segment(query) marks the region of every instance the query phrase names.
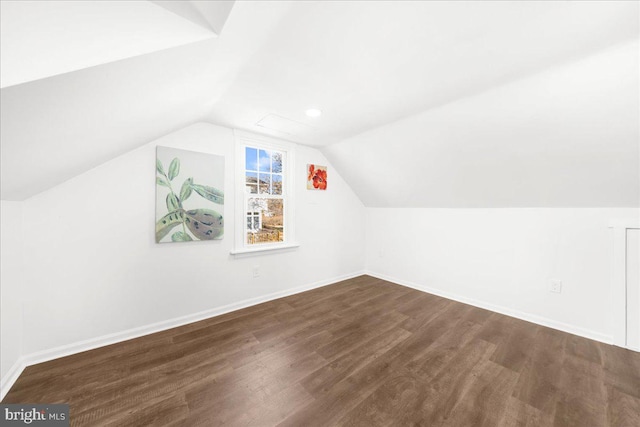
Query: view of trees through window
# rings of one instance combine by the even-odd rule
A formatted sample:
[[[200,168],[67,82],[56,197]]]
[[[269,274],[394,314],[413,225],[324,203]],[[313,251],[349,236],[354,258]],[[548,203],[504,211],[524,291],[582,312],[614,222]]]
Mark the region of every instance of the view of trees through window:
[[[281,152],[250,147],[245,147],[245,189],[246,211],[246,244],[284,242],[284,208],[283,187],[283,156]]]

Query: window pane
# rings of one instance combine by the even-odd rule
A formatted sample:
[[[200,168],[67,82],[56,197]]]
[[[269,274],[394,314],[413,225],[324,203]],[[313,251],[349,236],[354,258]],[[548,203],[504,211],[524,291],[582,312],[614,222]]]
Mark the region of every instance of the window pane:
[[[257,170],[258,159],[257,156],[257,149],[253,148],[246,147],[245,154],[246,165],[245,166],[246,170]]]
[[[273,151],[275,152],[272,152],[272,172],[277,173],[282,173],[282,153]]]
[[[270,172],[271,162],[271,153],[268,151],[263,150],[259,150],[259,160],[260,162],[259,167],[259,171],[264,172]]]
[[[246,177],[246,185],[245,183],[247,193],[257,193],[257,188],[258,174],[254,172],[247,172],[245,173]]]
[[[259,217],[255,217],[253,224],[255,232],[251,233],[247,233],[246,239],[248,244],[270,243],[280,242],[284,242],[283,211],[284,204],[283,200],[275,199],[253,198],[248,199],[247,211],[252,212],[256,211],[259,212]]]
[[[246,184],[257,184],[257,178],[258,174],[255,172],[246,172]]]
[[[263,174],[261,173],[259,177],[259,193],[264,194],[270,194],[271,175],[269,174]]]
[[[272,194],[277,195],[282,195],[282,175],[281,175],[276,174],[272,175]]]
[[[266,199],[262,198],[250,198],[247,202],[247,211],[252,212],[258,213],[267,208],[266,201]]]

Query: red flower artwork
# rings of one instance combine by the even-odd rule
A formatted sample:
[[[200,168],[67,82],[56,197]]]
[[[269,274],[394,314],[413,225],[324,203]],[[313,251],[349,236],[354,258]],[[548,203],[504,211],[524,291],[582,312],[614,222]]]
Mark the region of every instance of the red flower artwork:
[[[327,166],[322,166],[310,164],[308,167],[307,185],[307,189],[316,190],[326,190],[327,186]]]

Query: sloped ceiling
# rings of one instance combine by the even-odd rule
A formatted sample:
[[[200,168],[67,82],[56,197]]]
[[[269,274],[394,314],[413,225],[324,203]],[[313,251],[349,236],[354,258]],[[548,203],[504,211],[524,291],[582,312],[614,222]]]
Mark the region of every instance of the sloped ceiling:
[[[260,47],[266,34],[276,25],[286,9],[288,4],[246,3],[240,2],[234,6],[221,35],[186,44],[3,88],[0,93],[0,129],[1,187],[2,199],[23,200],[163,135],[206,117],[219,97],[231,83],[248,58]],[[174,13],[155,6],[167,15]]]
[[[140,9],[152,8],[154,18],[143,19],[146,30],[157,31],[159,21],[172,23],[162,35],[175,44],[137,46],[138,54],[130,57],[117,26],[113,46],[103,49],[122,58],[108,58],[80,69],[1,88],[2,198],[22,200],[181,126],[202,120],[322,147],[366,204],[372,206],[482,206],[629,205],[633,196],[610,197],[602,185],[581,192],[585,174],[600,175],[622,166],[612,183],[625,183],[638,169],[626,159],[638,145],[632,108],[637,108],[637,84],[617,67],[637,67],[638,58],[627,48],[610,67],[591,64],[588,59],[638,39],[638,3],[623,1],[595,2],[472,1],[428,2],[238,2],[232,7],[211,2],[137,2]],[[562,145],[562,159],[548,167],[543,151],[555,146],[540,133],[541,127],[573,143]],[[428,186],[417,168],[401,170],[424,146],[425,166],[431,169]],[[373,191],[366,179],[384,169],[395,186]],[[484,173],[496,193],[484,193],[468,182],[475,177],[460,170]],[[585,143],[581,123],[613,123],[613,137],[598,126]],[[273,130],[258,125],[266,116],[282,118],[297,125]],[[508,182],[512,168],[524,173],[528,184],[516,190]],[[454,169],[456,185],[446,186],[450,199],[433,189],[435,182],[450,182]],[[305,117],[304,110],[312,105],[325,112],[318,120]],[[472,131],[483,123],[495,125],[481,139]],[[556,194],[549,183],[570,181]],[[576,169],[573,157],[592,159]],[[542,184],[530,176],[543,170],[546,174]],[[473,151],[493,160],[476,163]],[[79,38],[76,30],[63,32],[64,37]],[[469,149],[466,156],[457,157],[451,153]],[[581,197],[565,198],[573,189]],[[605,137],[612,146],[603,151]],[[394,198],[400,185],[405,192]],[[29,77],[28,70],[14,74]],[[416,189],[425,194],[415,199]],[[216,21],[226,13],[229,19]]]
[[[366,205],[372,207],[440,207],[463,208],[500,207],[640,207],[640,149],[639,66],[640,44],[632,41],[565,65],[554,67],[526,78],[388,124],[327,147],[325,153]]]
[[[218,33],[193,2],[103,1],[2,1],[0,5],[0,46],[2,53],[0,80],[2,88],[110,62],[215,37]],[[220,9],[219,16],[225,21],[229,13]]]

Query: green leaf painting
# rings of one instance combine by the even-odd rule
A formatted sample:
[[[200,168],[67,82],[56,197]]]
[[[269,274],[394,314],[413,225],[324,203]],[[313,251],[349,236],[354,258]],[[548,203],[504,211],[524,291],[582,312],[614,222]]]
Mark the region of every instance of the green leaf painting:
[[[171,182],[179,173],[180,169],[180,162],[178,158],[174,158],[171,162],[169,169],[168,178]]]
[[[187,234],[183,232],[179,231],[172,234],[171,239],[174,242],[188,241],[192,241],[193,239]]]
[[[171,230],[177,226],[184,223],[185,214],[184,210],[179,210],[168,213],[156,222],[156,242],[160,242],[161,239],[168,235]]]
[[[180,194],[180,198],[183,202],[184,201],[188,199],[192,193],[193,178],[188,178],[183,184],[181,188]]]
[[[224,157],[165,147],[157,147],[156,170],[156,222],[155,235],[157,243],[172,242],[185,242],[222,239],[224,232],[223,204],[224,206]]]
[[[205,240],[214,239],[222,234],[224,226],[222,215],[215,211],[207,209],[195,209],[186,212],[186,223],[188,228],[195,236],[201,240]]]
[[[210,201],[219,204],[224,204],[224,193],[212,187],[202,185],[192,184],[191,188],[200,195]]]
[[[159,159],[157,159],[156,163],[156,167],[157,171],[159,174],[164,176],[165,174],[162,163],[161,163]]]
[[[180,203],[178,199],[174,193],[169,193],[167,196],[166,201],[166,205],[168,210],[170,211],[174,211],[180,209]]]

